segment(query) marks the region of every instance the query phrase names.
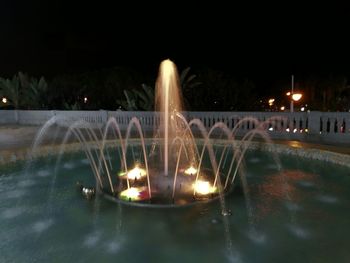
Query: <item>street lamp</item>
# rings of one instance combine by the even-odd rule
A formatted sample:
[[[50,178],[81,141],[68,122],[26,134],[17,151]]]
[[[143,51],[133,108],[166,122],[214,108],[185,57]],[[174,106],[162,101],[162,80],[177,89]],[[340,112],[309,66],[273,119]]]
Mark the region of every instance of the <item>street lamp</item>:
[[[292,100],[295,101],[299,101],[301,99],[302,95],[301,93],[294,93],[292,96]]]
[[[294,112],[294,101],[298,101],[302,98],[302,94],[300,93],[294,93],[294,75],[292,75],[291,84],[291,92],[287,92],[286,94],[287,96],[291,96],[290,103],[290,112]]]

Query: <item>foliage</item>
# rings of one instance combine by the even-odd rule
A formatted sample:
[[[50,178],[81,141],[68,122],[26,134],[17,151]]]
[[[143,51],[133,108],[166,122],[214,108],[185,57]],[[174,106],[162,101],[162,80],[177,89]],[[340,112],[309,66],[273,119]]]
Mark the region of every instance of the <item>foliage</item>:
[[[45,109],[47,106],[47,101],[46,96],[48,89],[47,83],[42,76],[39,80],[33,77],[30,77],[26,74],[19,72],[18,74],[14,75],[12,79],[8,79],[0,78],[0,97],[6,97],[8,100],[8,105],[16,109]]]
[[[194,89],[202,84],[200,81],[197,81],[197,75],[189,73],[191,69],[192,68],[188,67],[181,71],[180,76],[180,83],[183,95],[184,95],[184,99],[185,107],[189,110],[191,106],[190,101],[192,100],[188,100],[188,98],[192,99],[195,95],[196,93],[196,89]]]
[[[190,98],[192,109],[197,110],[212,111],[210,110],[226,111],[249,110],[253,110],[258,99],[256,96],[255,87],[254,83],[248,80],[237,80],[229,74],[216,70],[210,69],[206,69],[199,72],[198,77],[201,83],[201,85],[191,94]]]
[[[17,109],[19,108],[20,92],[20,82],[18,76],[14,75],[12,79],[8,79],[0,78],[0,97],[6,97],[8,101],[8,105],[12,106],[13,108]]]
[[[119,107],[125,110],[143,110],[152,111],[154,107],[154,87],[142,83],[151,83],[155,80],[156,76],[150,78],[136,71],[127,68],[115,67],[116,68],[98,70],[81,73],[59,75],[47,82],[44,77],[36,78],[21,72],[17,73],[11,78],[0,78],[0,98],[5,97],[9,101],[5,104],[0,102],[0,107],[16,109],[51,109],[84,110],[100,109],[115,110]],[[261,96],[268,95],[274,96],[289,89],[276,83],[271,86],[266,85],[264,92],[259,91],[252,81],[242,78],[237,78],[230,72],[226,72],[210,69],[199,69],[193,70],[188,66],[179,73],[179,80],[184,100],[186,110],[201,111],[239,111],[262,110],[261,106],[257,102],[262,101]],[[304,96],[298,105],[307,104],[309,110],[336,111],[348,111],[350,107],[350,89],[345,76],[327,75],[325,76],[309,77],[302,79],[296,83],[296,88],[303,92]],[[288,102],[284,92],[278,100],[281,105],[287,105]]]
[[[81,107],[79,103],[77,102],[76,102],[73,104],[68,104],[67,102],[63,102],[63,109],[66,110],[81,110]]]
[[[142,76],[131,70],[125,68],[115,67],[116,68],[98,70],[77,74],[67,74],[58,76],[54,78],[50,85],[51,94],[50,99],[54,108],[68,108],[75,105],[81,109],[108,109],[115,110],[116,106],[115,102],[119,98],[123,96],[123,90],[131,90],[137,87],[143,78]],[[84,104],[84,98],[87,97],[88,102]]]
[[[344,87],[344,88],[341,92],[338,98],[337,99],[337,110],[342,111],[350,111],[350,87],[348,86],[346,87]]]
[[[117,102],[123,109],[131,111],[142,110],[146,111],[150,111],[154,110],[154,90],[152,87],[145,85],[147,84],[142,84],[142,89],[140,90],[141,89],[124,90],[125,99],[123,100],[117,100]]]
[[[154,88],[151,87],[145,84],[141,84],[142,89],[137,88],[130,90],[124,90],[124,99],[120,100],[117,100],[117,102],[122,108],[126,110],[133,111],[141,110],[150,111],[154,110],[154,98],[155,100]],[[195,93],[194,88],[200,85],[202,83],[196,80],[197,76],[189,73],[191,68],[187,66],[180,74],[180,83],[183,93],[187,95],[188,94]],[[189,103],[185,103],[188,109]],[[186,95],[184,99],[186,102]]]
[[[306,93],[305,100],[310,105],[310,109],[315,110],[329,111],[333,111],[342,110],[343,106],[342,105],[345,100],[346,102],[346,97],[345,95],[348,88],[347,83],[347,79],[342,76],[328,75],[329,76],[317,77],[310,77],[302,84]]]

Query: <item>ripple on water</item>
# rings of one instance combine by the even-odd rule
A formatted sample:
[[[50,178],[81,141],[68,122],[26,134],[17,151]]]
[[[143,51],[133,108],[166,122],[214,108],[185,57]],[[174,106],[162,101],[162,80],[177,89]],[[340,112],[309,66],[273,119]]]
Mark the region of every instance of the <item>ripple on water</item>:
[[[35,181],[30,179],[25,179],[27,180],[23,180],[19,182],[18,181],[18,185],[17,183],[18,187],[28,187],[33,185],[37,183]]]
[[[247,233],[247,237],[253,242],[257,244],[262,244],[266,242],[266,235],[260,232],[254,231],[250,231]]]
[[[337,201],[339,201],[337,197],[329,195],[320,195],[316,196],[316,199],[321,202],[323,203],[330,204],[334,204],[339,202]]]
[[[6,191],[8,192],[4,191],[2,194],[5,198],[10,199],[15,198],[19,198],[25,195],[26,193],[26,191],[19,189],[14,189],[16,190]]]
[[[92,233],[86,236],[84,240],[83,245],[90,248],[90,247],[94,247],[99,241],[101,237],[101,233],[97,232],[93,232],[95,233]]]
[[[290,202],[286,202],[285,205],[286,208],[290,211],[297,211],[301,210],[301,206],[295,203]]]
[[[34,232],[41,233],[43,232],[53,225],[54,221],[53,219],[45,219],[47,220],[38,221],[33,224],[33,228]]]
[[[298,184],[298,185],[305,188],[311,188],[315,186],[316,185],[312,182],[308,181],[300,181],[296,183]]]
[[[106,161],[110,161],[111,159],[112,158],[108,155],[106,155],[105,158]]]
[[[83,164],[88,165],[90,163],[88,159],[82,159],[81,162]]]
[[[38,176],[42,177],[46,177],[50,175],[50,174],[49,170],[39,170],[37,173]]]
[[[122,245],[123,244],[119,241],[113,241],[109,242],[106,246],[106,251],[109,253],[116,253],[121,249]]]
[[[250,163],[258,163],[262,160],[259,158],[258,158],[254,157],[256,158],[251,158],[247,161]]]
[[[252,178],[257,177],[257,174],[252,173],[248,172],[245,174],[246,179],[247,178]]]
[[[16,217],[24,212],[24,209],[19,207],[12,207],[14,208],[9,208],[4,210],[1,214],[1,218],[6,219],[11,219]]]
[[[309,231],[299,226],[295,225],[288,225],[287,228],[289,229],[290,233],[296,237],[303,239],[307,239],[311,237],[311,235]]]
[[[227,256],[228,262],[235,263],[241,263],[243,262],[241,256],[237,250],[232,248],[230,248],[229,251],[226,252]]]
[[[278,166],[275,164],[267,164],[265,167],[270,170],[278,170]]]
[[[75,164],[71,162],[66,162],[68,163],[64,163],[63,166],[64,169],[68,169],[69,170],[74,168],[75,166]]]

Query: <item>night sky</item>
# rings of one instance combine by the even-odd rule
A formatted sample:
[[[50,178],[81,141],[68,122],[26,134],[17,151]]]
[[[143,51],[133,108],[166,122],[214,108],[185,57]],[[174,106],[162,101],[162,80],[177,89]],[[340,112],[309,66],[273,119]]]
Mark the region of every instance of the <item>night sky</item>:
[[[177,1],[165,2],[163,6],[156,7],[145,3],[115,1],[113,5],[97,1],[92,4],[81,1],[14,1],[1,2],[0,17],[1,40],[0,45],[0,76],[9,77],[19,71],[27,72],[32,75],[43,75],[49,78],[61,73],[79,72],[117,66],[127,66],[156,75],[160,61],[168,57],[175,62],[180,69],[186,67],[209,67],[226,71],[235,76],[242,76],[268,83],[280,79],[289,79],[291,74],[302,75],[343,74],[350,77],[350,11],[344,6],[328,5],[316,6],[277,4],[271,5],[250,3],[245,6],[233,4],[221,4],[217,1],[210,1],[207,5],[201,1],[195,5]]]

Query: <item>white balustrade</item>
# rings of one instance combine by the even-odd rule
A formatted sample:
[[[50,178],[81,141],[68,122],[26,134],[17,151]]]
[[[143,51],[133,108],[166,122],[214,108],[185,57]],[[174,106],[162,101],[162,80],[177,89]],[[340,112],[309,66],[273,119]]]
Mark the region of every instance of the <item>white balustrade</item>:
[[[204,126],[208,129],[218,122],[224,122],[231,130],[242,120],[241,124],[238,126],[237,135],[242,135],[251,130],[256,128],[253,118],[261,122],[266,122],[263,128],[269,135],[273,139],[303,140],[324,143],[350,143],[350,112],[314,112],[209,112],[183,112],[184,116],[189,120],[197,118],[200,119]],[[0,124],[39,125],[43,124],[52,117],[56,116],[58,125],[67,126],[78,120],[83,120],[91,124],[99,127],[103,127],[109,118],[114,117],[120,125],[121,129],[126,129],[131,119],[134,117],[138,118],[144,131],[152,131],[155,124],[160,124],[160,113],[155,112],[109,111],[100,110],[98,111],[36,111],[14,110],[0,110]]]

